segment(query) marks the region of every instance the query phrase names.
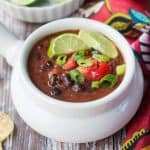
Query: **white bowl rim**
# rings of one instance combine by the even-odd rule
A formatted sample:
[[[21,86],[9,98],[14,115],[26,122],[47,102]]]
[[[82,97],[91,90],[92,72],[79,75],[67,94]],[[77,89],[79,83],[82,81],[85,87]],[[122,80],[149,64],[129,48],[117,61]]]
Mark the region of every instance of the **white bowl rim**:
[[[21,55],[19,58],[19,72],[21,79],[24,84],[34,95],[39,97],[41,101],[43,101],[47,103],[47,104],[51,104],[59,106],[65,108],[73,109],[73,108],[77,109],[77,108],[81,109],[95,107],[108,103],[115,99],[119,96],[126,91],[130,84],[134,76],[135,68],[135,60],[133,52],[129,44],[125,38],[117,31],[111,27],[105,24],[94,20],[82,18],[66,18],[64,19],[60,19],[49,23],[42,26],[32,33],[27,39],[24,44],[23,51],[21,51]],[[27,71],[27,63],[28,54],[25,53],[25,50],[29,44],[35,37],[35,36],[40,34],[38,33],[44,31],[44,29],[49,28],[50,25],[54,23],[70,22],[74,22],[72,21],[77,21],[93,23],[100,25],[106,28],[117,35],[119,38],[124,44],[128,50],[127,54],[128,54],[129,57],[127,62],[125,59],[127,65],[126,72],[124,76],[124,78],[120,85],[111,93],[107,95],[106,96],[96,100],[84,102],[68,102],[59,100],[49,96],[45,94],[37,88],[31,80]],[[35,44],[34,42],[33,46]],[[27,54],[27,57],[24,56],[26,56]]]
[[[54,4],[47,6],[38,7],[38,6],[31,7],[27,6],[23,6],[17,5],[8,1],[4,0],[0,0],[0,4],[1,3],[8,5],[10,7],[12,7],[16,9],[26,9],[27,11],[34,10],[32,11],[36,10],[40,11],[41,10],[46,10],[51,9],[62,6],[63,5],[65,5],[69,3],[70,2],[75,1],[73,0],[66,0],[63,2]]]

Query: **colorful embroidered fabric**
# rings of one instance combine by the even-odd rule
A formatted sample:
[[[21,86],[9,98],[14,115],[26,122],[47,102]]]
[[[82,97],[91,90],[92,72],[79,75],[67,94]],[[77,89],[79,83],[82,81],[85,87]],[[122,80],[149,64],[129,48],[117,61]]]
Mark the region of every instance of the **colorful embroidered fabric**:
[[[99,12],[92,16],[91,15],[91,19],[92,19],[104,22],[109,25],[113,27],[123,34],[127,39],[131,45],[132,48],[134,52],[142,67],[144,75],[145,75],[145,84],[146,82],[144,97],[140,108],[135,116],[127,126],[128,132],[127,130],[127,135],[124,143],[122,147],[122,150],[150,150],[150,14],[150,1],[148,0],[105,0],[105,2],[103,6],[99,11]]]
[[[134,8],[134,10],[137,10],[142,13],[149,9],[147,9],[147,0],[142,0],[144,1],[138,0],[105,0],[105,4],[98,13],[92,16],[93,19],[101,21],[107,23],[107,24],[112,26],[128,37],[128,40],[132,43],[139,34],[134,28],[141,28],[143,24],[144,23],[140,21],[135,17],[138,16],[138,17],[140,16],[136,14],[132,15],[130,15],[134,13],[133,12],[132,8]],[[146,22],[146,19],[144,19],[144,22]],[[142,6],[141,4],[142,2]],[[140,18],[142,18],[141,16]],[[136,21],[138,20],[138,22]]]

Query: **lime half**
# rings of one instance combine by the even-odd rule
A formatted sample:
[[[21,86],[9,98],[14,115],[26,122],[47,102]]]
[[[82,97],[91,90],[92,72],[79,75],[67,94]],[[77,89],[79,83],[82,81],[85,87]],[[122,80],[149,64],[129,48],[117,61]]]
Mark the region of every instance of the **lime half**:
[[[85,45],[86,43],[88,47],[93,48],[100,51],[103,54],[111,58],[116,58],[118,55],[118,51],[114,44],[113,43],[113,42],[108,39],[103,35],[100,33],[95,32],[91,31],[84,30],[80,30],[79,34],[79,38],[84,42],[85,42]]]
[[[80,39],[79,39],[78,35],[70,33],[66,33],[64,34],[63,34],[57,37],[51,41],[48,51],[48,56],[51,57],[55,55],[67,54],[80,50],[86,50],[87,48],[86,44]]]
[[[30,5],[38,1],[39,0],[13,0],[11,1],[17,5],[20,5],[25,6]]]

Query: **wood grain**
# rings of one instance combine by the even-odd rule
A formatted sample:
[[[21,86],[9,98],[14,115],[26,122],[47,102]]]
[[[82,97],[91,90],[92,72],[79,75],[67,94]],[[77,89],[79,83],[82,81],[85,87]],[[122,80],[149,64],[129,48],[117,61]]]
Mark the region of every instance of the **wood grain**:
[[[3,145],[4,150],[119,150],[121,149],[121,145],[125,136],[125,129],[123,129],[117,133],[105,139],[100,141],[81,144],[75,144],[63,143],[55,141],[56,140],[49,139],[40,135],[34,131],[28,126],[24,123],[24,121],[20,118],[15,109],[12,102],[10,90],[10,85],[12,69],[7,63],[4,58],[0,57],[0,111],[2,111],[9,114],[12,119],[14,120],[15,124],[15,129],[12,136],[6,141]],[[9,30],[9,31],[14,33],[19,39],[24,39],[34,30],[39,26],[41,25],[37,24],[31,24],[19,21],[12,18],[7,15],[7,13],[0,11],[0,22],[4,24]]]

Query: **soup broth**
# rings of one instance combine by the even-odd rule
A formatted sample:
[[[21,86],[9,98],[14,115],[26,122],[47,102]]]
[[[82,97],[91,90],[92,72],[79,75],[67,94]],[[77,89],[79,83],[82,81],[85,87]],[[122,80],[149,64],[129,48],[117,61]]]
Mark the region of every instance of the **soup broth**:
[[[71,52],[67,54],[64,54],[60,56],[58,55],[51,57],[48,56],[48,51],[49,47],[52,42],[52,40],[59,36],[64,34],[69,33],[77,35],[79,34],[79,30],[68,30],[49,35],[45,37],[36,43],[33,47],[29,55],[28,61],[28,65],[27,65],[30,78],[37,88],[49,96],[55,98],[59,100],[70,102],[84,102],[96,100],[101,98],[109,94],[115,90],[120,84],[123,79],[123,75],[116,75],[116,67],[120,65],[124,64],[124,60],[118,48],[117,47],[118,55],[116,58],[110,58],[107,60],[108,57],[105,57],[99,52],[93,48],[89,48],[80,52],[83,56],[79,61],[74,57],[78,57],[77,52]],[[118,79],[113,86],[109,86],[110,82],[106,80],[104,84],[101,81],[108,74],[113,76],[111,77],[118,76],[114,79]],[[103,56],[103,60],[105,58],[105,60],[99,61],[93,57],[96,56]],[[69,63],[70,60],[70,65]]]

